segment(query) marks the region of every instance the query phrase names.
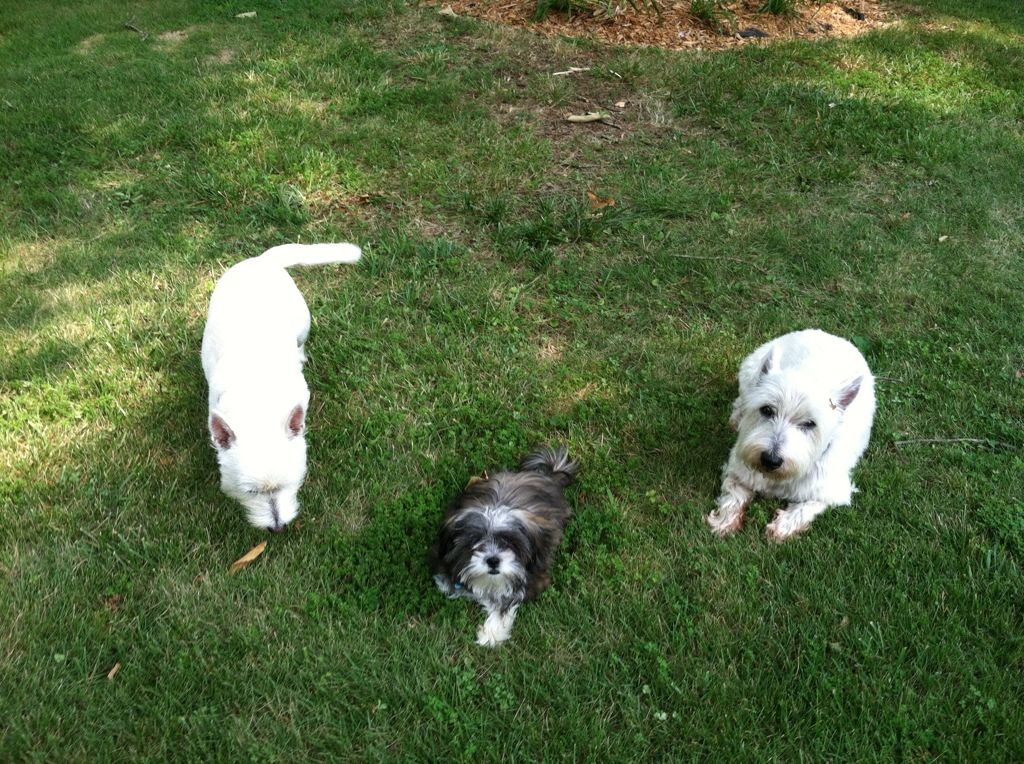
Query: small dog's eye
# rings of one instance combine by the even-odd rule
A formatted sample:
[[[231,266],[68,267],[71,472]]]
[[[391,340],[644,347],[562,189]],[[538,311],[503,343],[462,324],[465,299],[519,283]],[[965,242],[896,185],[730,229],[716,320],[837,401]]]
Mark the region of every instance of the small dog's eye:
[[[763,417],[768,418],[773,418],[776,412],[774,407],[765,405],[761,407],[759,411]]]
[[[809,430],[816,428],[816,422],[812,420],[808,420],[803,422],[799,425],[802,429]]]

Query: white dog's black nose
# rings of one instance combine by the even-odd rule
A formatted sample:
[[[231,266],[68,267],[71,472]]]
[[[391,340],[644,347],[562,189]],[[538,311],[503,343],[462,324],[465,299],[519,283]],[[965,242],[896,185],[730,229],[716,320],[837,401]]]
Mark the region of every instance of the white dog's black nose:
[[[760,456],[760,464],[768,471],[773,471],[779,468],[783,464],[784,459],[768,451],[763,451]]]
[[[490,573],[497,573],[501,562],[500,557],[496,556],[488,556],[484,561],[490,569]]]

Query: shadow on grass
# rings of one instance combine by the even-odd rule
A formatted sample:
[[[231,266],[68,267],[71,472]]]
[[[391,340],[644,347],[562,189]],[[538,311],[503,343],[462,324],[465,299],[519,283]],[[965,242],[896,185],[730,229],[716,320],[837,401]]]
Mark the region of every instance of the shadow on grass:
[[[66,340],[57,338],[46,340],[41,346],[29,352],[13,354],[6,363],[0,363],[0,385],[17,385],[21,383],[27,383],[40,378],[49,378],[56,374],[59,369],[70,367],[78,354],[79,346]]]
[[[973,0],[967,3],[956,0],[911,0],[911,5],[922,10],[943,14],[967,21],[981,21],[989,23],[998,28],[1010,29],[1020,33],[1024,32],[1024,9],[1019,4],[1002,0]]]

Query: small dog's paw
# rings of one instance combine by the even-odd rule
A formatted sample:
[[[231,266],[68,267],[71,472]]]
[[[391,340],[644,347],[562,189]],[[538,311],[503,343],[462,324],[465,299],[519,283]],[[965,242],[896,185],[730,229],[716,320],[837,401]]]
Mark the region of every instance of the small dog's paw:
[[[508,639],[509,634],[499,629],[490,628],[486,622],[478,628],[476,641],[478,645],[488,647],[496,647]]]
[[[462,596],[463,592],[451,583],[450,579],[440,573],[434,576],[435,584],[443,595],[450,599],[456,599]]]
[[[717,510],[707,515],[706,520],[712,531],[718,537],[723,538],[731,535],[742,529],[743,517],[743,512],[724,512],[721,510]]]

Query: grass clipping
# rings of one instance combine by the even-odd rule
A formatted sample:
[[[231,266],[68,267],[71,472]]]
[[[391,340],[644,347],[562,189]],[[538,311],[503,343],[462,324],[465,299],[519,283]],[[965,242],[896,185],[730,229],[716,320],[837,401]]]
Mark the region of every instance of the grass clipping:
[[[233,575],[247,567],[259,557],[264,551],[267,545],[267,541],[263,541],[251,549],[243,556],[231,564],[229,568],[229,574]]]

